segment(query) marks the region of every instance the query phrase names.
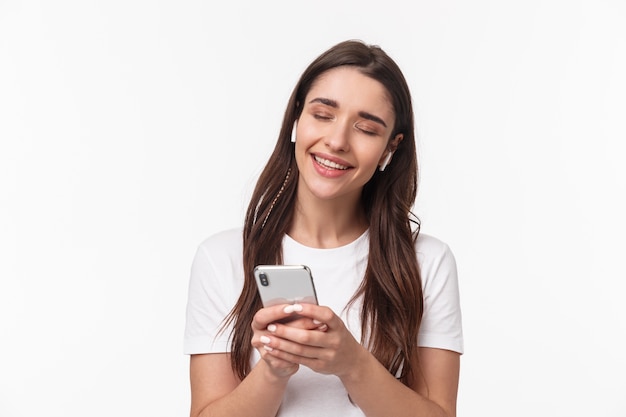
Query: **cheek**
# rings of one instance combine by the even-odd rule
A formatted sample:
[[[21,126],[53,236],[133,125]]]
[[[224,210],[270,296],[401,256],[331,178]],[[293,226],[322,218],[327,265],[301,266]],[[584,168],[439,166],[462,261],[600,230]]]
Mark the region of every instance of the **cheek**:
[[[381,146],[379,143],[375,145],[367,146],[362,147],[359,151],[361,156],[361,160],[364,165],[369,165],[378,166],[385,150],[385,146]]]
[[[294,144],[294,153],[296,164],[299,170],[303,169],[310,155],[307,153],[311,146],[311,142],[305,139],[304,135],[299,135],[301,136],[297,136],[296,142]]]
[[[304,144],[309,144],[314,142],[325,134],[324,130],[318,126],[317,127],[310,123],[304,122],[300,122],[297,128],[297,142],[300,142]]]

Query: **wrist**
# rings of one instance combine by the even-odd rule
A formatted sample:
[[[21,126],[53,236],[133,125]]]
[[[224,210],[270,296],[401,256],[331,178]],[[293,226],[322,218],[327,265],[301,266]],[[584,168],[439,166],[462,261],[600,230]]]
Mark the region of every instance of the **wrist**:
[[[349,367],[347,367],[344,373],[337,375],[345,386],[354,382],[361,381],[365,381],[369,372],[371,365],[371,361],[377,361],[371,353],[366,348],[359,344],[359,347],[356,351]]]
[[[289,380],[294,373],[297,372],[297,366],[295,370],[288,369],[282,370],[277,370],[268,365],[264,360],[260,360],[258,365],[259,365],[263,378],[266,384],[278,387],[282,387],[286,386]]]

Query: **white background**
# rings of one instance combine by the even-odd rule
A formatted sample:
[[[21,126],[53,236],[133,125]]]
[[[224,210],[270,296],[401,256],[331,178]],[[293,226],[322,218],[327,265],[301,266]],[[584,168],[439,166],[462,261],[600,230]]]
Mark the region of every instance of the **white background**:
[[[415,210],[426,232],[448,242],[456,255],[460,274],[466,343],[459,396],[459,416],[625,416],[626,308],[623,302],[626,174],[626,2],[621,0],[439,1],[236,1],[221,5],[206,1],[0,1],[0,416],[185,416],[189,409],[187,358],[181,353],[188,274],[195,248],[207,235],[240,224],[254,183],[274,144],[289,93],[304,67],[321,52],[343,39],[356,38],[381,45],[403,68],[414,95],[422,182]]]

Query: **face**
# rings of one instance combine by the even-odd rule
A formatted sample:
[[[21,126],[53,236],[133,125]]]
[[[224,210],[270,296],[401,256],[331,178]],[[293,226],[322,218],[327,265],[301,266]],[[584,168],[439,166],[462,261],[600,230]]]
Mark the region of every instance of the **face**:
[[[390,139],[394,127],[395,115],[385,87],[377,81],[360,73],[357,69],[350,67],[338,67],[325,72],[314,82],[304,101],[301,115],[297,122],[295,153],[299,173],[298,198],[309,198],[326,200],[341,199],[354,202],[359,200],[363,187],[373,175],[390,150],[394,150],[402,138],[402,134]]]

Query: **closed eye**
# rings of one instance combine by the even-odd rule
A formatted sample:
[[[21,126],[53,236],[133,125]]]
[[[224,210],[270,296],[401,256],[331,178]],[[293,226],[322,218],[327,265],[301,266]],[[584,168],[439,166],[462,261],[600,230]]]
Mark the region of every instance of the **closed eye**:
[[[377,132],[370,131],[362,129],[359,128],[360,131],[365,134],[371,136],[376,136],[377,134]]]
[[[361,124],[356,124],[355,126],[358,130],[367,135],[372,136],[377,136],[380,134],[379,133],[377,129],[372,129],[366,126],[360,125]]]
[[[313,114],[313,117],[318,120],[329,120],[333,119],[333,117],[329,115],[321,114]]]

